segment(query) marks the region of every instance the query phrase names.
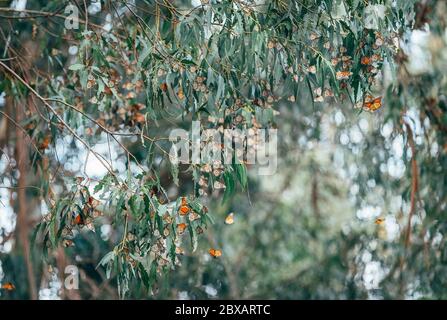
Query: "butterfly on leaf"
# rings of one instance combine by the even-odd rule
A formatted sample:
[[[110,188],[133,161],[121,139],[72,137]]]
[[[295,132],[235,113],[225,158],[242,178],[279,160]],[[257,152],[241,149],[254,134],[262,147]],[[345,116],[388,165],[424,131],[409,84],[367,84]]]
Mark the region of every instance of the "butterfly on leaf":
[[[181,87],[178,91],[177,95],[179,99],[179,100],[183,100],[185,97],[184,93],[182,88]]]
[[[73,211],[72,214],[72,223],[75,225],[83,226],[85,223],[84,219],[82,215],[82,214]]]
[[[168,89],[168,87],[166,83],[161,83],[160,85],[160,89],[164,92],[166,92]]]
[[[375,224],[380,225],[382,225],[384,223],[385,219],[386,218],[382,218],[380,217],[375,220]]]
[[[371,57],[365,56],[364,55],[361,59],[361,64],[363,65],[367,65],[371,64],[372,60]]]
[[[184,249],[180,247],[176,247],[175,249],[175,253],[179,255],[183,255],[184,253]]]
[[[203,233],[203,229],[199,226],[197,226],[196,230],[197,234],[202,234]]]
[[[189,221],[194,221],[200,218],[199,213],[198,215],[195,211],[191,211],[188,217],[189,219]]]
[[[230,213],[230,215],[229,213],[225,219],[225,224],[230,225],[234,223],[234,213]]]
[[[349,78],[352,74],[352,72],[346,71],[340,71],[336,72],[336,79],[339,80],[344,80],[349,79]]]
[[[209,251],[209,253],[212,257],[217,258],[221,256],[222,254],[221,250],[210,248],[212,249],[209,249],[208,253]]]
[[[88,201],[89,205],[93,208],[96,208],[100,203],[100,201],[90,196],[88,197]]]
[[[9,291],[15,290],[15,288],[14,284],[10,283],[12,282],[7,282],[3,284],[2,283],[1,289]]]
[[[51,142],[51,136],[46,136],[46,138],[45,136],[39,146],[42,149],[47,149],[49,146]]]
[[[182,205],[179,210],[181,216],[182,214],[183,216],[187,214],[188,214],[189,210],[190,210],[188,206],[184,206]]]
[[[66,247],[73,247],[74,245],[74,241],[70,239],[64,239],[63,242],[63,246]]]
[[[184,233],[186,229],[187,225],[184,223],[179,223],[181,224],[177,224],[177,228],[178,232],[180,235]]]
[[[382,107],[382,97],[373,98],[369,96],[365,101],[363,105],[364,108],[368,111],[374,112]]]
[[[181,216],[182,215],[186,215],[190,210],[188,206],[186,197],[182,197],[181,200],[181,205],[179,211]]]

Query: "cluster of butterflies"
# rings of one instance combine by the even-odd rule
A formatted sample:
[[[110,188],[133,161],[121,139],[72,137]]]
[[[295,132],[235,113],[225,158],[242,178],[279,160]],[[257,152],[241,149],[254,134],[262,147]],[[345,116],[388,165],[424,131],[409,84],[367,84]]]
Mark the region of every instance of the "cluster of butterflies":
[[[71,212],[71,225],[64,227],[62,234],[64,237],[63,243],[64,247],[70,247],[74,246],[74,241],[71,239],[73,236],[72,228],[76,226],[81,227],[79,228],[85,227],[91,231],[95,233],[95,228],[93,223],[93,219],[97,218],[103,215],[103,213],[95,208],[99,205],[99,201],[90,196],[89,196],[87,201],[83,207],[82,212],[76,211]]]

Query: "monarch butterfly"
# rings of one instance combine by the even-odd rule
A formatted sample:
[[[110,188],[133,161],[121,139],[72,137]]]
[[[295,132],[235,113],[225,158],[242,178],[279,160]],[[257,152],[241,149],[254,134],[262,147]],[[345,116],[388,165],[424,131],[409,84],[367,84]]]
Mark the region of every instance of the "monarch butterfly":
[[[202,234],[203,233],[203,229],[199,226],[197,226],[196,230],[197,234]]]
[[[221,256],[222,254],[221,250],[211,248],[210,250],[209,248],[209,253],[212,257],[217,258]]]
[[[89,205],[93,208],[95,208],[100,204],[99,200],[96,199],[90,196],[89,195],[88,201]]]
[[[184,93],[182,88],[181,87],[178,91],[177,95],[179,99],[179,100],[183,100],[185,97]]]
[[[373,101],[368,101],[364,103],[364,107],[369,111],[373,112],[381,108],[382,104],[382,97],[378,97],[372,100]]]
[[[380,225],[384,223],[385,219],[386,218],[378,218],[375,220],[375,224]]]
[[[192,211],[191,212],[188,217],[190,221],[194,221],[200,218],[200,217],[196,212]]]
[[[90,223],[85,224],[86,228],[93,232],[95,232],[95,228],[93,223],[92,222],[88,222]]]
[[[42,149],[46,149],[48,148],[50,143],[51,143],[51,136],[45,136],[43,140],[39,146]]]
[[[9,291],[15,290],[15,288],[14,284],[13,284],[9,282],[5,283],[0,287],[3,289]]]
[[[66,247],[70,247],[74,246],[74,244],[73,240],[68,239],[64,239],[63,242],[63,246]]]
[[[311,73],[315,74],[316,72],[316,66],[312,65],[314,66],[309,66],[307,69],[308,72]]]
[[[160,89],[165,92],[166,92],[168,88],[166,83],[162,83],[161,85],[160,83]]]
[[[144,123],[146,120],[145,116],[142,113],[138,112],[133,115],[133,120],[138,123]]]
[[[230,213],[230,215],[229,213],[225,219],[225,223],[228,225],[230,225],[234,223],[234,213]]]
[[[361,64],[364,65],[369,65],[371,62],[371,58],[367,56],[365,56],[361,58]]]
[[[187,214],[189,211],[190,210],[188,206],[184,205],[182,205],[179,210],[180,211],[180,215],[184,215],[183,216]]]
[[[92,216],[93,218],[97,218],[103,216],[103,212],[95,209],[93,212]]]
[[[184,223],[179,223],[181,224],[177,224],[177,228],[178,232],[180,235],[184,233],[186,229],[187,225]]]
[[[338,71],[336,74],[337,81],[338,80],[344,80],[349,78],[352,74],[352,72],[346,71]]]
[[[72,220],[73,224],[83,226],[85,222],[84,223],[84,219],[80,213],[72,212]]]

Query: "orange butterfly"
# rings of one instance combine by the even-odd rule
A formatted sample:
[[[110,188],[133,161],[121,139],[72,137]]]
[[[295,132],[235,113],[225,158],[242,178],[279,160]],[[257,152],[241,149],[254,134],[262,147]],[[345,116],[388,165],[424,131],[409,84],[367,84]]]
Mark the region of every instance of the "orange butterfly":
[[[143,114],[139,112],[138,112],[133,115],[133,120],[138,123],[143,123],[147,120],[146,119],[144,115],[145,114]]]
[[[181,87],[178,91],[177,95],[179,99],[179,100],[183,100],[185,97],[184,93],[182,88]]]
[[[39,146],[42,149],[46,149],[48,148],[50,143],[51,143],[51,136],[45,136],[43,140]]]
[[[166,92],[168,88],[166,83],[163,83],[160,85],[160,89],[165,92]]]
[[[0,287],[3,289],[9,291],[15,290],[15,286],[12,283],[8,282],[6,283],[5,283]]]
[[[78,225],[79,225],[83,226],[84,224],[84,219],[81,214],[74,212],[72,212],[72,218],[73,224]]]
[[[210,250],[209,248],[209,253],[212,257],[217,258],[221,256],[222,254],[221,250],[211,248]]]
[[[349,78],[352,74],[352,72],[346,71],[338,71],[337,73],[336,71],[336,76],[337,80],[344,80],[349,79]]]
[[[375,224],[380,225],[384,223],[385,219],[386,218],[378,218],[375,220]]]
[[[180,235],[184,233],[187,226],[185,223],[179,223],[181,224],[177,224],[178,233],[180,234]]]
[[[225,223],[228,225],[230,225],[234,223],[234,213],[230,213],[225,219]]]
[[[365,56],[361,58],[361,64],[364,65],[369,65],[371,62],[371,58],[367,56]]]
[[[180,215],[186,215],[190,210],[187,204],[187,200],[186,197],[182,197],[181,200],[181,206],[179,210],[180,211]]]
[[[70,247],[74,246],[74,241],[69,239],[64,239],[63,242],[63,246],[66,247]]]
[[[184,215],[183,216],[187,214],[189,211],[190,210],[188,206],[184,206],[182,205],[179,210],[180,211],[180,215]]]
[[[371,99],[373,100],[367,99],[370,101],[365,101],[364,106],[367,110],[373,112],[377,110],[382,107],[382,97],[378,97],[374,99]]]

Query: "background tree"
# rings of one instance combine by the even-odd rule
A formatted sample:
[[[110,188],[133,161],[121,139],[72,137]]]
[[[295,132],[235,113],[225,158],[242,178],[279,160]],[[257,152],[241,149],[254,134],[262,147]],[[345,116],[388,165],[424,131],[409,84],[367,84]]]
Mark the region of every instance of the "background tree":
[[[1,266],[2,284],[14,283],[15,290],[1,290],[4,298],[150,298],[441,298],[445,297],[445,159],[446,155],[445,118],[445,5],[443,1],[338,1],[334,0],[270,1],[205,1],[200,3],[179,1],[44,1],[13,1],[0,8],[1,68],[0,89],[4,97],[1,115]],[[190,129],[193,119],[201,122],[201,128],[235,128],[244,129],[279,128],[278,169],[274,176],[260,177],[247,165],[175,165],[169,158],[169,133],[176,128]],[[80,290],[63,290],[64,268],[71,263],[81,268]],[[67,15],[79,12],[79,29],[67,29]],[[207,250],[220,249],[223,255],[213,260]],[[224,223],[231,211],[235,223]]]

